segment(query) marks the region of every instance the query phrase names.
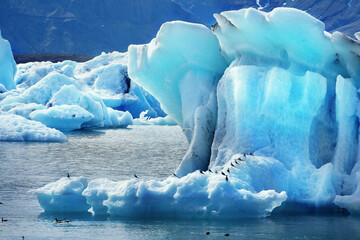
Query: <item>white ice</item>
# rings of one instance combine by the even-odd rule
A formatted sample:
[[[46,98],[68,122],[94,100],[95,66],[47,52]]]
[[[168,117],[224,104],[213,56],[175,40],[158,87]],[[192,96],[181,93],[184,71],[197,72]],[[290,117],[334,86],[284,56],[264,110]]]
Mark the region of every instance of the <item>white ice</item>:
[[[66,142],[67,140],[66,136],[61,132],[55,129],[48,127],[41,123],[35,121],[29,120],[21,116],[13,114],[10,114],[0,111],[0,141],[27,141],[50,142]]]

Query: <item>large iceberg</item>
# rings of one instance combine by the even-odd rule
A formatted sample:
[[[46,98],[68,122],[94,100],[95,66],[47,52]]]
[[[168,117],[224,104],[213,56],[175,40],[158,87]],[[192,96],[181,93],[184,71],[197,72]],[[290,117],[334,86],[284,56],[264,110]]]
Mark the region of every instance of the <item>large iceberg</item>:
[[[214,15],[217,21],[211,31],[202,25],[178,22],[165,23],[150,44],[129,47],[129,76],[159,100],[166,111],[182,128],[190,144],[189,149],[175,175],[161,181],[132,180],[120,182],[100,179],[91,181],[81,195],[85,197],[95,214],[109,214],[123,216],[157,216],[207,218],[267,217],[276,207],[280,211],[290,211],[296,209],[309,209],[313,210],[346,208],[351,214],[359,213],[360,166],[359,155],[359,109],[360,43],[338,32],[331,34],[324,31],[324,24],[306,13],[295,9],[277,8],[268,14],[251,8],[237,11],[229,11]],[[40,203],[44,200],[40,189],[37,193]]]

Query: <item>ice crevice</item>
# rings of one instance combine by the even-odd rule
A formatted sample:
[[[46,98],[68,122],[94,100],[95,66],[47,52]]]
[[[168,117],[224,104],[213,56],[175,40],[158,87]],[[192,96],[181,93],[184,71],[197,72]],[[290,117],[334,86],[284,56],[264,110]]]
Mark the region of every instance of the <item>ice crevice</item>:
[[[211,30],[201,25],[176,21],[163,24],[154,40],[145,45],[133,45],[129,47],[129,77],[148,91],[160,101],[165,110],[182,128],[190,144],[189,148],[176,172],[177,177],[171,176],[161,181],[132,180],[117,182],[101,179],[91,181],[80,191],[74,191],[73,181],[78,182],[82,179],[63,179],[35,191],[43,208],[47,211],[57,210],[44,200],[67,192],[77,200],[80,195],[85,200],[79,209],[91,208],[95,214],[107,214],[128,217],[155,217],[227,218],[264,217],[281,205],[280,211],[305,210],[333,209],[345,208],[352,214],[360,213],[359,177],[360,173],[359,148],[359,108],[360,44],[339,32],[331,34],[324,31],[324,24],[306,13],[295,9],[277,8],[268,14],[251,8],[235,11],[230,11],[215,15],[217,22]],[[48,189],[62,189],[57,192]]]

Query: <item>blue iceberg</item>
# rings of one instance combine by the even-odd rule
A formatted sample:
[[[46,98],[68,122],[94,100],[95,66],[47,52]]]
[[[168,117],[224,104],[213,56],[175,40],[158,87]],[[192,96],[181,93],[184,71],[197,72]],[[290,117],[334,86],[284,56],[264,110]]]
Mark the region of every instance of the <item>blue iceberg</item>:
[[[118,182],[101,179],[91,181],[81,194],[87,199],[95,214],[106,214],[130,217],[165,217],[221,218],[262,217],[270,215],[274,209],[280,206],[279,211],[290,211],[294,206],[298,209],[332,209],[345,208],[352,214],[360,213],[359,187],[360,161],[359,152],[359,109],[360,43],[339,32],[327,33],[324,24],[306,13],[296,9],[278,8],[268,13],[250,8],[237,11],[230,11],[215,15],[217,22],[211,30],[202,25],[176,21],[163,24],[155,38],[148,45],[131,45],[128,51],[128,76],[159,100],[167,113],[182,127],[190,145],[188,150],[176,172],[177,177],[171,176],[162,181],[151,181],[133,180]],[[39,189],[38,194],[40,203],[44,201]]]

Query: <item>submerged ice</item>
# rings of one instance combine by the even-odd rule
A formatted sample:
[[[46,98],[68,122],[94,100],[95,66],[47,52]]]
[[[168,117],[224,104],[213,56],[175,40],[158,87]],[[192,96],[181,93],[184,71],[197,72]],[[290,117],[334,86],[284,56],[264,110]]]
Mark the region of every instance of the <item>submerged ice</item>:
[[[159,100],[168,114],[181,126],[190,144],[189,150],[176,171],[177,177],[171,176],[162,181],[133,180],[118,182],[101,179],[90,181],[84,191],[76,192],[92,209],[95,214],[106,214],[135,217],[161,216],[205,218],[267,217],[278,206],[280,211],[291,211],[293,206],[297,209],[328,209],[345,208],[352,214],[360,213],[360,193],[359,128],[359,108],[360,46],[358,42],[338,32],[331,34],[324,31],[324,24],[304,12],[295,9],[277,8],[268,14],[254,9],[246,9],[215,14],[216,22],[211,31],[202,25],[179,22],[165,23],[150,44],[129,47],[129,76]],[[48,197],[48,189],[67,186],[72,193],[71,186],[62,179],[36,191],[42,207],[47,211],[64,211],[49,206],[48,199],[60,197],[64,193],[52,191]],[[79,210],[85,207],[83,200]]]

